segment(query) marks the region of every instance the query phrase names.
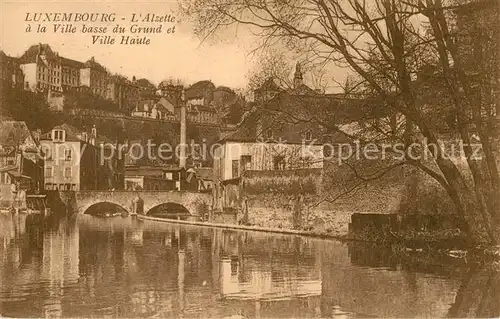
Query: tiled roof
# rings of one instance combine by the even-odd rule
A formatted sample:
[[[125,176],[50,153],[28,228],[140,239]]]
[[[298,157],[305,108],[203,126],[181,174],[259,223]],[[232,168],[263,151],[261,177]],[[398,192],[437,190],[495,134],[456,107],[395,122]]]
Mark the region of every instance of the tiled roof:
[[[96,61],[94,57],[93,57],[86,62],[85,61],[84,67],[93,69],[98,70],[105,72],[106,70],[103,66]]]
[[[251,103],[252,109],[244,114],[242,121],[235,130],[227,132],[222,136],[221,141],[254,142],[259,139],[258,131],[264,132],[268,127],[274,131],[274,139],[284,138],[288,143],[297,143],[302,141],[305,132],[312,131],[314,138],[320,142],[324,134],[330,131],[321,123],[334,123],[338,125],[352,123],[364,119],[374,118],[382,115],[377,115],[377,110],[370,101],[359,99],[349,99],[342,95],[329,95],[321,94],[299,95],[291,94],[287,91],[282,91],[264,105]],[[332,142],[344,142],[349,137],[345,134],[332,132],[328,140]]]
[[[216,88],[215,91],[223,91],[231,93],[235,93],[234,90],[233,90],[230,88],[226,86],[220,86]]]
[[[187,99],[198,98],[203,97],[205,92],[208,90],[214,90],[215,86],[211,81],[207,80],[203,80],[195,83],[188,88],[185,93]]]
[[[140,78],[142,79],[139,79],[135,82],[140,86],[146,88],[150,88],[154,89],[156,88],[155,85],[148,80],[144,78]]]
[[[58,57],[52,50],[51,47],[47,44],[37,44],[29,47],[25,52],[20,58],[23,63],[32,63],[36,62],[36,58],[39,53],[44,54],[50,59],[54,59]]]
[[[79,137],[82,131],[73,126],[70,125],[65,123],[66,124],[59,125],[55,127],[51,130],[40,137],[40,140],[51,140],[52,138],[52,131],[55,130],[63,130],[66,132],[66,136],[65,140],[68,141],[81,141],[80,137]]]
[[[63,57],[61,57],[61,62],[63,66],[68,66],[79,69],[83,67],[84,65],[82,62],[78,61]]]
[[[301,84],[300,86],[288,90],[288,93],[292,95],[318,95],[318,93],[314,90],[312,89],[308,86],[304,84]]]
[[[277,85],[272,77],[270,77],[255,91],[280,91],[283,89]]]

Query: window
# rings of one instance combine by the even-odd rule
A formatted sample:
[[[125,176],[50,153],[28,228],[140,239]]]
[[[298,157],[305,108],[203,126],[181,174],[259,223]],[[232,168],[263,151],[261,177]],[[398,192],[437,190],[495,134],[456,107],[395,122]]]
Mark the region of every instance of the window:
[[[267,139],[272,139],[273,137],[273,133],[272,129],[267,129],[264,133],[264,138]]]
[[[305,140],[310,141],[314,138],[313,137],[312,131],[309,130],[305,132],[304,137]]]
[[[45,168],[45,177],[52,177],[53,175],[53,168],[49,166]]]
[[[70,167],[65,167],[64,173],[64,177],[67,178],[71,178],[72,174],[72,168]]]
[[[65,159],[66,161],[70,161],[72,158],[72,151],[69,147],[68,149],[65,149]]]
[[[250,170],[251,168],[251,156],[249,155],[242,155],[241,158],[241,166],[242,170]]]
[[[0,184],[10,184],[10,175],[6,172],[2,173],[0,173]]]
[[[240,177],[239,176],[239,160],[233,160],[232,163],[232,178]]]
[[[304,157],[300,157],[300,167],[303,168],[310,168],[312,164],[312,158],[310,156],[306,156]]]
[[[278,155],[280,156],[274,156],[273,161],[273,169],[276,170],[284,170],[285,168],[285,160],[284,156]]]
[[[64,135],[65,131],[63,130],[53,130],[53,141],[64,142]]]

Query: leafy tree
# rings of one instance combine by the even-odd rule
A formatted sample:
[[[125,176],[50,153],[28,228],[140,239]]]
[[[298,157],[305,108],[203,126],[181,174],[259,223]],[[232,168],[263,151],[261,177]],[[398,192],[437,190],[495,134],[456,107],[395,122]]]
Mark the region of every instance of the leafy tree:
[[[51,110],[46,100],[45,94],[17,89],[13,88],[5,83],[1,83],[0,94],[0,111],[2,116],[7,116],[20,121],[25,121],[27,125],[31,130],[40,129],[43,131],[48,130],[57,125],[62,123],[64,119],[64,116]]]
[[[498,243],[500,239],[500,211],[498,203],[500,180],[492,146],[492,136],[488,128],[488,103],[483,103],[475,91],[473,82],[467,72],[470,68],[454,36],[457,26],[454,14],[459,6],[440,0],[409,0],[405,1],[383,0],[364,1],[358,0],[333,1],[321,0],[248,0],[244,1],[216,0],[195,0],[184,3],[183,12],[195,20],[197,34],[202,37],[216,36],[225,27],[246,26],[262,38],[265,46],[277,42],[293,51],[298,51],[328,66],[337,65],[346,67],[356,76],[364,94],[378,101],[391,115],[402,117],[401,130],[389,131],[376,124],[370,127],[373,131],[393,140],[402,140],[407,148],[412,140],[420,136],[427,140],[428,150],[434,157],[430,163],[406,156],[401,162],[389,165],[385,170],[389,170],[402,165],[411,165],[421,170],[437,181],[447,193],[453,202],[457,211],[468,223],[470,237],[478,243]],[[464,143],[464,150],[467,160],[466,166],[463,171],[449,158],[445,156],[445,151],[439,142],[439,125],[433,125],[427,121],[428,115],[418,98],[419,89],[415,84],[415,78],[423,66],[430,63],[436,65],[444,84],[443,94],[450,103],[448,107],[456,116],[454,131]],[[483,151],[481,160],[473,158],[472,135],[469,113]],[[342,130],[337,124],[320,116],[303,120],[316,122],[335,131]],[[494,12],[499,9],[497,3],[483,12]],[[380,174],[374,174],[369,177],[357,176],[365,180],[378,178]],[[478,44],[488,49],[489,44],[484,41]],[[472,183],[467,183],[467,176],[472,176]]]

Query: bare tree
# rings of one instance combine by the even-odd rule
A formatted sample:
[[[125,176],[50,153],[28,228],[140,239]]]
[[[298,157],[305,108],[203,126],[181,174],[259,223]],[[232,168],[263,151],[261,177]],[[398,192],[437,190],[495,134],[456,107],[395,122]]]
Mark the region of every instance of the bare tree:
[[[453,35],[452,13],[457,7],[455,3],[443,4],[443,0],[409,0],[405,1],[385,0],[347,0],[343,1],[327,0],[245,0],[241,1],[223,0],[196,0],[183,7],[184,11],[198,22],[196,31],[205,37],[216,34],[223,28],[234,25],[246,25],[268,43],[279,41],[289,49],[308,53],[309,60],[325,66],[338,65],[349,68],[369,92],[380,101],[390,114],[401,114],[404,118],[403,139],[407,145],[417,133],[425,138],[429,145],[439,146],[427,148],[434,158],[432,165],[424,162],[407,158],[396,165],[407,164],[415,166],[436,180],[446,191],[455,205],[457,211],[468,222],[470,237],[481,243],[498,243],[500,235],[498,228],[500,216],[497,198],[499,194],[499,177],[491,142],[491,136],[486,129],[486,120],[482,113],[483,105],[479,103],[459,49]],[[456,115],[456,130],[464,144],[464,151],[467,158],[467,171],[460,170],[454,162],[446,157],[439,141],[439,131],[428,123],[426,114],[417,95],[419,90],[415,85],[416,74],[422,66],[429,63],[434,64],[444,81],[444,93],[451,103],[450,108]],[[479,136],[483,154],[481,161],[473,158],[471,123]],[[473,176],[473,185],[467,184],[467,175]],[[468,113],[472,114],[472,124],[468,119]],[[328,125],[327,121],[321,119],[322,124]]]

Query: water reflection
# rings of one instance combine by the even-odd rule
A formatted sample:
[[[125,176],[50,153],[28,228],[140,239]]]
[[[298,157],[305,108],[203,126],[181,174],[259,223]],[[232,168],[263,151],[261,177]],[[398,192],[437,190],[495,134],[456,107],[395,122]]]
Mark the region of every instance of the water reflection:
[[[248,317],[338,317],[374,316],[407,317],[442,316],[499,316],[500,310],[494,301],[500,296],[498,272],[459,267],[449,260],[423,263],[418,259],[396,257],[391,251],[367,245],[341,243],[289,236],[142,222],[124,218],[105,219],[86,216],[49,222],[26,216],[0,215],[0,284],[0,314],[9,317],[86,317],[90,316],[137,317],[221,317],[236,315]]]

